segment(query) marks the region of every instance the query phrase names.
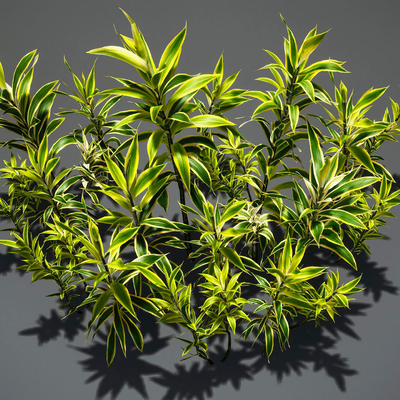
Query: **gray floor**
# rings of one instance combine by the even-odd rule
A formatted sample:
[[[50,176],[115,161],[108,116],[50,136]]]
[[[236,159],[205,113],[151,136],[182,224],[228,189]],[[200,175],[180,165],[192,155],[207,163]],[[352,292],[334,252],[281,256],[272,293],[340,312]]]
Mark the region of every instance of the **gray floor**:
[[[105,364],[105,338],[101,336],[85,345],[85,326],[87,315],[61,320],[62,313],[54,299],[43,297],[53,290],[45,283],[30,284],[30,278],[14,271],[18,261],[1,247],[0,278],[0,309],[1,317],[0,340],[0,398],[6,400],[42,399],[149,399],[156,400],[272,398],[277,399],[355,399],[395,398],[400,386],[398,375],[400,368],[398,333],[400,325],[398,317],[400,276],[397,256],[400,245],[400,221],[395,219],[383,231],[389,239],[371,243],[372,257],[360,259],[360,270],[363,274],[362,282],[367,288],[335,324],[327,324],[321,329],[314,329],[312,325],[304,326],[293,332],[290,349],[284,353],[275,352],[269,365],[260,355],[260,347],[235,341],[233,353],[224,365],[218,361],[222,356],[224,343],[214,342],[213,357],[217,362],[211,367],[196,359],[180,363],[180,342],[173,337],[180,333],[144,318],[145,350],[142,355],[132,348],[126,360],[119,355],[109,369]],[[348,86],[355,89],[355,99],[371,87],[390,86],[384,98],[380,99],[371,118],[380,119],[390,97],[400,102],[398,5],[391,1],[287,1],[280,3],[268,1],[159,1],[137,2],[121,0],[118,5],[125,9],[140,26],[157,60],[168,41],[188,22],[188,34],[179,69],[189,73],[212,72],[220,53],[224,50],[226,73],[231,74],[242,68],[236,87],[265,89],[261,83],[253,80],[263,74],[258,68],[270,62],[263,48],[282,54],[282,37],[286,34],[278,12],[282,12],[299,41],[316,23],[320,32],[332,28],[313,59],[333,58],[347,61],[346,68],[353,73],[340,76]],[[0,43],[0,58],[9,81],[19,59],[30,50],[38,48],[40,59],[35,71],[35,87],[55,79],[70,83],[70,77],[61,60],[64,54],[75,70],[88,72],[95,57],[84,53],[93,48],[118,42],[113,31],[113,23],[123,33],[128,33],[128,26],[115,3],[107,1],[24,1],[1,4]],[[113,60],[98,58],[97,74],[102,90],[113,85],[106,75],[137,78],[130,69]],[[386,168],[400,176],[399,144],[389,144],[382,149]],[[242,132],[255,142],[262,139],[262,133],[248,123]],[[253,105],[243,107],[238,116],[249,116]],[[76,155],[71,153],[68,162],[77,162]],[[8,159],[8,152],[2,149],[1,158]],[[64,127],[72,130],[76,121]]]

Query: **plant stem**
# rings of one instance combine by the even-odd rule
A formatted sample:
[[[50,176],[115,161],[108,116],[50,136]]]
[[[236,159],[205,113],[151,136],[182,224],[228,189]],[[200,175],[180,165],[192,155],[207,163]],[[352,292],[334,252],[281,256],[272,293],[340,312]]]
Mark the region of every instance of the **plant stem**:
[[[174,305],[179,314],[186,322],[186,323],[190,324],[192,323],[181,310],[175,297],[171,291],[171,297]],[[205,360],[211,365],[213,365],[214,364],[212,360],[207,356],[208,357],[204,357],[198,350],[198,346],[195,346],[196,348],[197,355],[201,358]],[[188,328],[192,334],[194,342],[196,339],[196,332],[189,328]]]
[[[280,121],[281,124],[285,124],[288,122],[289,110],[288,106],[292,104],[293,98],[293,94],[296,81],[298,73],[298,69],[296,69],[293,74],[293,76],[288,87],[286,91],[287,95],[286,96],[284,110],[281,116]],[[267,165],[270,166],[274,160],[274,156],[276,152],[276,148],[275,144],[278,139],[284,134],[283,128],[280,127],[273,143],[271,143],[272,151],[272,156],[268,158]],[[264,177],[263,187],[260,196],[260,201],[261,205],[258,215],[261,215],[264,201],[266,196],[265,197],[265,193],[268,189],[269,179],[266,174]],[[253,243],[252,256],[253,261],[258,262],[258,250],[257,243]]]
[[[221,362],[225,362],[229,356],[230,355],[231,347],[231,334],[229,330],[230,329],[226,329],[226,332],[228,336],[228,344],[227,349],[224,356],[221,361]]]
[[[309,314],[301,321],[297,323],[290,326],[290,330],[294,329],[301,326],[310,320],[311,316],[311,313],[307,313]]]

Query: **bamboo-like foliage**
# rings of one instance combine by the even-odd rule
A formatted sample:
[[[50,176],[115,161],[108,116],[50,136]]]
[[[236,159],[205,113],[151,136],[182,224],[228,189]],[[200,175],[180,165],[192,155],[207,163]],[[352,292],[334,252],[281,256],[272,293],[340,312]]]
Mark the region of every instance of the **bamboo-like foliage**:
[[[180,339],[184,342],[183,357],[199,356],[212,364],[207,354],[209,338],[215,335],[228,335],[228,347],[224,360],[229,356],[232,333],[240,332],[242,338],[261,339],[263,353],[270,357],[277,342],[283,350],[288,343],[291,328],[312,320],[316,325],[339,314],[337,309],[349,307],[352,294],[363,290],[358,286],[361,276],[346,283],[327,265],[309,265],[307,254],[316,246],[335,254],[352,268],[358,269],[354,253],[370,252],[365,240],[384,237],[378,232],[393,206],[399,204],[399,191],[392,191],[393,177],[383,165],[377,152],[382,144],[399,133],[400,107],[392,100],[381,121],[374,121],[365,116],[373,103],[385,93],[385,88],[369,90],[356,102],[343,83],[335,85],[335,73],[346,73],[343,62],[330,59],[310,63],[309,58],[327,34],[311,30],[299,47],[289,26],[284,44],[284,60],[267,50],[273,62],[263,67],[269,75],[257,79],[268,84],[268,90],[252,91],[234,88],[237,73],[225,78],[223,55],[219,58],[213,73],[193,75],[176,72],[186,34],[186,26],[170,42],[156,64],[142,33],[126,13],[133,37],[117,34],[122,45],[97,48],[88,53],[109,56],[133,66],[141,79],[115,78],[118,87],[102,91],[96,87],[94,64],[88,76],[77,77],[67,62],[75,88],[68,92],[61,91],[57,82],[47,83],[34,94],[30,90],[37,57],[34,50],[22,58],[10,82],[0,63],[0,108],[4,113],[0,126],[17,135],[2,144],[15,151],[0,172],[8,187],[7,200],[0,199],[0,215],[12,220],[11,240],[0,240],[23,260],[22,270],[32,273],[32,281],[51,280],[59,287],[55,294],[70,307],[69,313],[81,312],[82,306],[92,310],[86,333],[95,335],[99,329],[108,329],[106,361],[112,363],[118,346],[125,355],[128,335],[141,352],[144,346],[143,337],[138,325],[137,309],[153,314],[155,322],[177,324],[190,334]],[[261,101],[248,122],[257,122],[265,136],[264,143],[252,144],[224,114],[250,99]],[[69,114],[82,114],[88,123],[55,141],[50,138]],[[82,155],[80,165],[60,170],[58,165],[64,149],[74,144]],[[63,109],[52,119],[51,108],[56,95],[67,96],[77,102],[77,109]],[[309,169],[303,168],[295,151],[299,140],[308,141],[311,156]],[[329,73],[333,81],[333,97],[314,80],[319,73]],[[182,223],[168,218],[168,205],[179,200]],[[126,98],[137,100],[134,109],[113,112],[113,107]],[[147,145],[146,165],[139,171],[139,142]],[[323,116],[304,114],[309,105],[319,105]],[[174,257],[175,252],[182,252],[188,261],[179,265]],[[150,130],[140,131],[140,120],[153,125]],[[178,185],[178,196],[168,187],[173,181]],[[77,295],[77,287],[84,287],[84,296]]]

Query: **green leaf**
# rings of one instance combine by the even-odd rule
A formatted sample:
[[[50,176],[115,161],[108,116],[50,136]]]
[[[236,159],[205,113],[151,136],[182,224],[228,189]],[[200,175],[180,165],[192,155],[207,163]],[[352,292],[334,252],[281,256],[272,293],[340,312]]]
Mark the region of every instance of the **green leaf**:
[[[174,76],[166,83],[164,88],[162,94],[164,94],[171,90],[180,85],[184,82],[192,78],[192,76],[187,74],[177,74]]]
[[[185,321],[180,315],[173,313],[167,313],[160,318],[158,322],[167,323],[184,323]]]
[[[159,278],[157,274],[146,268],[145,267],[137,266],[137,269],[152,283],[157,286],[161,288],[166,288],[166,286],[164,282]]]
[[[154,303],[150,300],[146,298],[138,296],[132,295],[131,294],[131,299],[133,304],[137,307],[142,309],[151,314],[160,318],[161,314],[159,310]]]
[[[48,135],[48,136],[52,133],[64,122],[65,118],[57,118],[53,120],[49,123],[49,124],[46,129],[46,135]]]
[[[182,145],[178,143],[172,144],[172,153],[173,159],[178,170],[181,178],[188,192],[190,192],[190,168],[189,159],[187,155],[186,151]]]
[[[273,351],[274,345],[274,333],[273,329],[269,324],[265,324],[264,327],[265,338],[266,354],[268,358],[268,362],[270,357]]]
[[[138,267],[143,267],[147,268],[151,266],[155,263],[161,260],[164,256],[165,255],[151,254],[145,254],[141,256],[130,262],[124,264],[121,259],[119,259],[111,263],[109,263],[109,266],[113,267],[120,270],[136,269]]]
[[[39,171],[42,173],[47,160],[48,152],[48,137],[46,134],[45,136],[40,144],[37,155],[38,159],[38,163]]]
[[[347,73],[348,71],[342,67],[340,62],[333,60],[323,60],[325,61],[320,61],[313,64],[301,71],[301,75],[306,75],[313,74],[315,75],[320,72],[324,71],[329,72],[329,71],[334,72]]]
[[[297,44],[294,36],[292,32],[287,25],[288,38],[289,48],[289,58],[293,69],[296,67],[297,63],[297,59],[298,53]]]
[[[151,107],[150,111],[150,115],[152,122],[157,123],[157,118],[158,114],[162,108],[162,105],[158,105],[160,106],[155,106]]]
[[[197,128],[198,127],[207,128],[225,126],[229,126],[236,125],[223,117],[215,115],[199,115],[191,118],[191,120]]]
[[[198,160],[192,157],[189,157],[189,159],[190,169],[199,177],[201,181],[211,188],[212,184],[211,177],[206,167]]]
[[[288,340],[289,336],[289,330],[290,330],[288,322],[285,315],[283,313],[280,322],[280,331],[282,336],[281,338],[283,343],[284,343]]]
[[[299,65],[305,60],[309,58],[309,57],[312,53],[319,45],[328,31],[309,37],[305,40],[299,50],[300,57],[299,58],[298,65]]]
[[[221,85],[222,79],[223,79],[224,65],[223,59],[223,55],[222,53],[217,63],[213,73],[219,75],[219,76],[213,83],[213,91],[217,90],[216,89],[216,84]]]
[[[363,276],[359,276],[359,277],[351,281],[346,284],[342,285],[338,290],[339,293],[348,294],[349,294],[362,290],[356,287],[360,281],[362,277]]]
[[[232,237],[242,236],[252,232],[252,229],[238,228],[229,228],[221,232],[222,237],[223,236]],[[259,269],[258,267],[257,269]]]
[[[370,156],[368,152],[363,148],[358,146],[347,146],[348,149],[355,159],[361,163],[366,169],[375,174],[376,174],[376,171]]]
[[[148,141],[147,145],[147,149],[149,157],[149,162],[151,165],[153,161],[162,142],[162,140],[164,136],[164,130],[160,129],[158,129],[152,133]]]
[[[126,176],[127,189],[130,190],[135,180],[136,180],[138,164],[139,164],[139,151],[138,134],[135,134],[133,138],[125,159],[124,168]],[[116,175],[123,186],[124,184],[125,178],[116,170]],[[119,169],[117,165],[112,167],[115,168]]]
[[[135,238],[135,249],[136,253],[139,257],[147,254],[148,252],[148,247],[147,242],[143,235],[140,232]]]
[[[95,61],[91,70],[88,76],[86,83],[86,93],[88,97],[94,96],[93,95],[95,88],[95,65],[96,61]]]
[[[315,100],[315,94],[314,87],[311,82],[312,81],[307,80],[303,80],[298,83],[310,99],[314,102]]]
[[[123,96],[113,96],[104,104],[98,115],[101,117],[102,116],[106,117],[108,113],[111,108],[118,102],[119,102],[122,97]]]
[[[52,158],[56,155],[62,150],[66,147],[72,144],[76,144],[77,143],[77,139],[72,135],[68,135],[63,137],[62,137],[55,142],[52,147],[49,154],[49,157]]]
[[[110,189],[111,190],[102,190],[101,193],[103,193],[114,200],[116,203],[123,207],[130,212],[132,212],[132,207],[130,203],[124,197]]]
[[[279,324],[281,318],[282,312],[282,304],[280,300],[276,300],[275,302],[274,300],[274,306],[275,310],[276,318],[277,323]]]
[[[35,113],[38,109],[40,105],[43,101],[52,91],[58,82],[59,81],[53,81],[41,87],[36,93],[33,97],[28,110],[28,119],[29,123],[33,123],[33,118]]]
[[[111,325],[109,333],[107,340],[107,344],[106,355],[107,365],[110,366],[113,361],[115,357],[116,351],[116,332],[114,326],[115,325]]]
[[[101,48],[97,48],[87,52],[87,53],[92,54],[96,54],[108,56],[122,61],[127,63],[144,72],[148,72],[148,67],[146,61],[137,55],[130,51],[122,47],[118,46],[106,46]]]
[[[379,178],[373,177],[363,177],[361,178],[357,178],[349,182],[347,182],[338,185],[331,190],[327,192],[327,197],[331,197],[333,199],[337,197],[345,195],[351,192],[354,192],[368,186],[370,186],[379,180]]]
[[[15,248],[19,248],[19,247],[16,242],[9,240],[0,240],[0,244],[2,244],[2,245]]]
[[[324,267],[305,267],[307,268],[302,268],[299,273],[295,274],[291,274],[289,278],[287,279],[287,283],[300,283],[306,281],[307,281],[324,273],[324,272],[326,268]]]
[[[106,290],[108,291],[103,292],[97,300],[94,306],[92,313],[92,318],[91,320],[93,323],[98,316],[104,309],[108,302],[112,294],[110,290]]]
[[[283,304],[293,306],[297,308],[302,309],[313,311],[315,310],[315,307],[311,304],[309,302],[304,296],[298,294],[292,293],[288,294],[290,295],[284,297],[280,297],[280,301],[281,300]]]
[[[33,78],[33,76],[34,68],[32,67],[24,77],[21,82],[17,91],[17,101],[19,101],[19,107],[22,115],[26,115],[26,110],[30,100],[30,90]]]
[[[6,89],[7,91],[7,84],[6,84],[4,72],[2,64],[0,62],[0,89],[2,90]]]
[[[291,262],[292,260],[292,247],[290,237],[287,237],[285,240],[284,247],[279,259],[278,269],[284,273],[285,274],[289,271]]]
[[[219,93],[220,95],[226,92],[232,85],[236,80],[240,72],[239,70],[237,73],[233,74],[227,78],[226,79],[222,84]],[[232,92],[229,92],[226,94],[230,93]],[[222,97],[224,97],[223,95]]]
[[[129,87],[121,87],[105,90],[100,93],[102,95],[120,95],[140,99],[144,100],[150,105],[156,104],[156,100],[154,95],[147,90],[142,87],[142,85],[136,84],[132,82]]]
[[[341,245],[336,244],[331,242],[327,240],[323,237],[321,237],[320,241],[320,245],[323,247],[328,249],[334,252],[342,258],[348,263],[356,270],[357,270],[357,265],[355,260],[352,254],[343,244]]]
[[[299,107],[296,105],[288,105],[289,117],[292,131],[295,132],[299,118]]]
[[[218,75],[212,74],[202,74],[204,75],[199,75],[192,78],[184,82],[175,92],[171,97],[168,103],[168,109],[170,109],[173,104],[180,99],[184,98],[186,96],[194,94],[208,83],[214,79],[218,77]]]
[[[113,324],[120,342],[121,348],[123,352],[125,357],[126,357],[126,348],[125,333],[123,325],[120,311],[117,302],[115,302],[113,308]]]
[[[307,127],[310,144],[310,148],[313,164],[313,169],[314,175],[317,181],[320,182],[320,169],[322,168],[324,161],[324,157],[319,141],[318,137],[314,129],[311,125],[307,119]]]
[[[97,251],[101,258],[103,254],[104,253],[103,248],[102,239],[98,228],[96,224],[97,223],[92,222],[92,220],[89,220],[89,232],[92,244],[93,244]]]
[[[138,178],[136,183],[133,188],[132,193],[133,198],[134,198],[140,195],[143,191],[149,187],[152,183],[159,175],[162,170],[165,166],[165,164],[161,164],[147,169],[143,172],[141,174]]]
[[[233,249],[225,247],[220,247],[219,249],[223,256],[227,258],[232,264],[244,271],[247,272],[247,271],[242,261],[237,252]]]
[[[351,112],[351,115],[355,115],[362,109],[366,107],[377,100],[387,89],[387,87],[385,88],[374,89],[372,88],[365,93],[363,95],[356,104]]]
[[[266,101],[259,106],[256,109],[253,113],[253,117],[263,112],[265,112],[271,110],[277,109],[279,108],[275,102],[273,101]]]
[[[179,60],[183,43],[185,39],[186,35],[187,27],[186,29],[186,25],[179,34],[174,37],[168,45],[164,51],[162,55],[159,63],[158,70],[163,70],[159,82],[159,89],[164,81],[167,76],[168,76],[169,72],[175,68]]]
[[[125,322],[128,329],[128,331],[135,345],[138,349],[138,350],[142,352],[144,344],[143,337],[141,332],[134,322],[126,315],[124,315],[123,318]]]
[[[234,334],[235,334],[236,326],[236,321],[235,317],[229,314],[225,317],[227,317],[228,323],[233,333]]]
[[[354,226],[358,228],[365,229],[365,227],[361,220],[349,212],[344,210],[334,209],[330,209],[332,210],[325,210],[321,211],[318,215],[321,217],[325,217],[331,219],[337,220],[348,225]]]
[[[235,202],[226,208],[221,216],[220,221],[219,219],[218,225],[219,227],[223,227],[225,223],[229,221],[234,217],[246,206],[246,202],[244,201],[237,201],[239,202]]]
[[[124,244],[133,238],[137,232],[139,228],[137,227],[133,227],[135,228],[126,228],[122,230],[113,238],[109,248],[107,252],[111,253],[118,249]]]
[[[201,145],[211,149],[212,150],[217,151],[217,148],[214,142],[210,139],[204,136],[198,135],[188,135],[190,136],[185,136],[175,142],[184,146],[191,145],[189,146],[196,145]]]
[[[180,229],[172,222],[165,218],[159,217],[155,217],[153,218],[149,218],[143,221],[142,220],[142,225],[144,225],[171,231],[179,231]]]
[[[123,173],[116,163],[109,158],[109,157],[105,155],[104,158],[105,158],[108,169],[118,187],[124,191],[127,192],[127,184]],[[133,159],[132,160],[134,165],[138,161],[134,159]],[[133,172],[133,167],[132,170]]]
[[[134,46],[135,46],[134,51],[142,58],[147,61],[153,75],[155,69],[156,69],[152,58],[151,53],[145,40],[141,32],[135,23],[127,13],[121,8],[120,9],[124,14],[130,23],[131,24],[131,28]]]
[[[123,285],[119,283],[115,282],[110,284],[111,291],[112,291],[114,296],[119,303],[123,306],[136,318],[136,314],[132,305],[129,292],[127,288]]]
[[[319,241],[323,232],[324,226],[324,225],[321,221],[315,220],[314,219],[311,223],[310,230],[313,237],[317,244],[319,244]]]
[[[192,121],[186,113],[182,112],[178,112],[167,118],[174,121],[178,121],[184,123],[192,125],[193,123]]]
[[[17,91],[18,85],[22,78],[23,74],[26,70],[33,59],[36,53],[35,49],[24,56],[19,62],[15,70],[13,77],[12,85],[13,97],[16,98]],[[7,89],[7,85],[5,82],[4,77],[4,72],[2,73],[5,86],[4,84],[6,90]],[[3,71],[2,67],[1,66],[1,71]]]

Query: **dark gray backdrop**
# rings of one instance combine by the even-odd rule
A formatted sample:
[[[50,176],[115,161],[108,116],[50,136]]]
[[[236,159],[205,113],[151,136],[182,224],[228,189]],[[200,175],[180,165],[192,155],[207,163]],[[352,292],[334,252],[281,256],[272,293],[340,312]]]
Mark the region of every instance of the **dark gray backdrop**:
[[[61,321],[57,302],[43,296],[53,290],[45,283],[29,284],[31,278],[15,273],[16,259],[1,248],[0,279],[0,398],[6,400],[41,399],[154,399],[239,399],[248,398],[354,399],[395,398],[400,386],[398,378],[399,366],[398,319],[400,278],[398,263],[400,222],[393,219],[384,231],[390,239],[372,243],[372,258],[363,257],[360,262],[365,290],[337,324],[326,324],[322,330],[315,330],[310,324],[293,332],[290,350],[282,354],[277,349],[269,364],[259,356],[259,347],[236,345],[228,362],[210,367],[197,359],[180,363],[180,345],[170,328],[151,325],[147,330],[144,355],[132,349],[126,361],[119,354],[109,370],[105,363],[105,344],[103,336],[85,346],[84,327],[86,319],[77,317]],[[278,13],[283,14],[299,41],[317,24],[320,32],[332,27],[313,59],[333,58],[347,61],[346,68],[353,73],[340,76],[350,88],[354,88],[356,99],[370,87],[391,86],[375,106],[371,118],[380,119],[390,97],[400,101],[399,44],[398,6],[395,1],[281,1],[182,1],[112,1],[2,0],[1,5],[0,34],[0,57],[8,82],[19,58],[36,47],[41,55],[35,71],[35,89],[52,79],[71,83],[70,76],[63,64],[63,54],[77,73],[89,71],[95,57],[84,53],[92,48],[118,43],[113,24],[123,33],[129,33],[129,27],[118,6],[126,10],[142,29],[156,61],[170,39],[188,22],[188,33],[178,71],[211,73],[223,49],[227,75],[242,69],[235,87],[264,89],[263,84],[253,80],[264,74],[257,69],[271,61],[262,49],[269,49],[281,55],[285,30]],[[116,61],[100,57],[97,63],[97,76],[100,89],[113,85],[106,75],[137,78],[132,69]],[[400,174],[399,153],[400,145],[390,144],[383,148],[386,168]],[[242,132],[255,142],[262,141],[262,133],[254,126],[246,125]],[[246,105],[235,115],[247,117],[253,108]],[[78,121],[63,125],[62,134],[72,130]],[[78,162],[72,149],[67,162]],[[8,151],[2,149],[2,159],[9,159]],[[67,105],[61,98],[56,106]],[[7,133],[1,132],[2,138],[10,138]]]

